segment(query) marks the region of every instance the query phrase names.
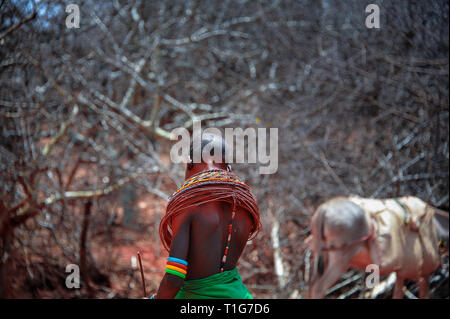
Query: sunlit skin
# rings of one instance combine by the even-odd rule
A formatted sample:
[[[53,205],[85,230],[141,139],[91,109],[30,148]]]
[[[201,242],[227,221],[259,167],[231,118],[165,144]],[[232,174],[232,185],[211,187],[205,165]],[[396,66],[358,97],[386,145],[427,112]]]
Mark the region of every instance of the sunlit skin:
[[[201,279],[220,272],[220,266],[226,243],[228,228],[231,218],[232,208],[230,204],[221,202],[212,202],[187,210],[173,218],[174,237],[168,255],[188,261],[188,269],[186,280]],[[224,266],[224,271],[234,269],[243,251],[252,228],[252,220],[249,213],[239,207],[236,212],[231,240],[231,244],[226,262]],[[165,273],[154,299],[165,298],[169,299],[175,297],[184,283],[184,279],[174,275]],[[226,164],[213,162],[207,163],[202,162],[191,166],[187,165],[185,175],[186,179],[200,172],[213,169],[228,169]]]

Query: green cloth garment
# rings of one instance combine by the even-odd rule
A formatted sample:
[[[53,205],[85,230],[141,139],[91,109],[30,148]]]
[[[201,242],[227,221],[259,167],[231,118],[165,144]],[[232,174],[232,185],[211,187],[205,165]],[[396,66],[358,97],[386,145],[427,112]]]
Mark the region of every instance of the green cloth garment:
[[[185,281],[184,284],[174,299],[253,299],[250,293],[243,283],[238,271],[236,267],[234,269],[213,275],[205,278]]]

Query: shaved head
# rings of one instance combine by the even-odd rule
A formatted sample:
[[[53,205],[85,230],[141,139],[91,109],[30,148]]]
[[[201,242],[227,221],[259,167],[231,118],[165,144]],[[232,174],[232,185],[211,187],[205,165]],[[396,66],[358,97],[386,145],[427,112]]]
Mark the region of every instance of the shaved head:
[[[209,162],[222,163],[225,165],[228,165],[226,158],[226,153],[227,145],[225,141],[221,136],[209,133],[201,133],[200,143],[195,143],[193,138],[191,141],[190,146],[190,164],[199,164],[198,158],[201,162],[205,163]]]

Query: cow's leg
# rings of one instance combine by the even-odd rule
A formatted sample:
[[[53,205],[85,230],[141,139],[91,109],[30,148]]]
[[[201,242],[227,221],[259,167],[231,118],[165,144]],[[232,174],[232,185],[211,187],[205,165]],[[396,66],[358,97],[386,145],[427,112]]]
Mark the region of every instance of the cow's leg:
[[[397,278],[395,283],[393,295],[393,299],[402,299],[404,295],[403,289],[404,283],[404,278],[400,277],[398,273],[397,274]]]
[[[357,251],[357,247],[344,251],[333,251],[328,253],[328,262],[324,271],[323,275],[318,278],[313,284],[311,288],[310,298],[317,299],[323,298],[327,290],[339,279],[341,275],[345,273],[349,267],[352,259],[355,255]]]
[[[424,299],[428,299],[429,297],[429,287],[428,276],[423,277],[419,278],[418,282],[419,288],[419,298]]]

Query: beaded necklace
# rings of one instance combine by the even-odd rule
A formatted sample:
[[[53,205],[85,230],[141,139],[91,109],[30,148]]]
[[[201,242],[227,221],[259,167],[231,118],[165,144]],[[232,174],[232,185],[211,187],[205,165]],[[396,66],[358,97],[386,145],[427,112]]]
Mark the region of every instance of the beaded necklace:
[[[159,233],[165,248],[168,251],[172,240],[172,218],[186,209],[210,202],[217,201],[224,201],[233,205],[230,223],[228,227],[228,232],[227,239],[223,256],[221,260],[220,272],[223,272],[231,242],[231,235],[237,207],[242,207],[250,213],[253,219],[254,226],[249,236],[249,240],[255,237],[261,226],[259,212],[254,196],[250,193],[250,187],[241,181],[238,176],[226,170],[216,169],[198,173],[192,176],[188,179],[170,196],[165,215],[161,221]]]

